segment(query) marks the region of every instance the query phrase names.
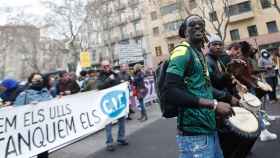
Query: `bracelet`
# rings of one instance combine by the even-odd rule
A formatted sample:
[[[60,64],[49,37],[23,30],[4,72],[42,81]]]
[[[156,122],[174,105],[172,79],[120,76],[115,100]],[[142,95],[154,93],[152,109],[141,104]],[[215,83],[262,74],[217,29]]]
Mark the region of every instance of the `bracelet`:
[[[213,109],[215,112],[218,104],[218,102],[215,98],[213,101]]]

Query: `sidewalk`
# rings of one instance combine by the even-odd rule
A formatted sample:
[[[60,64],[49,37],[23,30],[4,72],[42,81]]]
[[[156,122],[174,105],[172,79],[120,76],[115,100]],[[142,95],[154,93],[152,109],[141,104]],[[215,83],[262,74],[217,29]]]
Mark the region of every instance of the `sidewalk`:
[[[91,135],[77,142],[67,146],[50,154],[50,158],[85,158],[101,150],[106,147],[105,142],[105,131],[103,130],[99,132]],[[137,120],[139,116],[138,112],[132,115],[133,119],[133,120],[127,122],[126,131],[126,135],[128,136],[141,129],[147,126],[161,118],[161,114],[160,112],[159,105],[157,104],[152,104],[151,106],[147,107],[148,117],[149,117],[148,121],[142,123]],[[114,126],[113,131],[113,136],[116,141],[117,131],[117,126]]]

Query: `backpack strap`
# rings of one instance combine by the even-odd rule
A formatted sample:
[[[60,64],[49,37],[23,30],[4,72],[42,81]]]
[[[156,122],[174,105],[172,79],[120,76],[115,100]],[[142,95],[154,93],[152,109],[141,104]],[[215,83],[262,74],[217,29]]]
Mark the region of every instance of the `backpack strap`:
[[[177,46],[172,50],[172,51],[177,48],[180,47],[186,47],[186,54],[188,50],[191,54],[190,53],[191,57],[190,55],[191,58],[185,66],[184,75],[184,77],[183,75],[185,81],[186,76],[190,75],[192,72],[193,67],[194,59],[192,51],[191,52],[189,48],[191,48],[187,45],[183,45],[181,44]],[[177,128],[182,131],[183,131],[182,126],[183,128],[182,124],[183,126],[183,119],[181,116],[179,119],[179,126]],[[178,114],[184,115],[183,114],[184,110],[183,112],[182,108],[178,108]]]

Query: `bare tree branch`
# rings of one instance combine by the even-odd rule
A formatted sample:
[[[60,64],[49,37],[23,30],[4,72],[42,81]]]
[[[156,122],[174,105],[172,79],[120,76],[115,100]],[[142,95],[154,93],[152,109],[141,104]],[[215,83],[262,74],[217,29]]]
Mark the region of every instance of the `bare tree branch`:
[[[217,12],[216,4],[214,4],[218,1],[208,0],[207,1],[207,2],[199,4],[197,8],[199,9],[200,13],[200,15],[210,23],[212,27],[216,32],[218,36],[220,36],[223,41],[225,41],[226,37],[229,20],[230,17],[225,14],[225,13],[227,10],[229,5],[228,0],[223,0],[223,7],[225,8],[221,13]],[[216,16],[215,14],[216,11]],[[213,15],[210,15],[211,14]],[[213,17],[210,17],[211,16]],[[216,19],[213,19],[214,18]]]
[[[273,5],[277,10],[279,14],[280,12],[280,7],[277,0],[272,1],[274,2]]]

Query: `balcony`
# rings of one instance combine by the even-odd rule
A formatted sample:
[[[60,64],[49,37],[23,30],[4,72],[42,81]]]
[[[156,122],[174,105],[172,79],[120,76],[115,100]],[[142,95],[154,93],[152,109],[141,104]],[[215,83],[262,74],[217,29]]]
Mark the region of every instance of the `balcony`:
[[[142,16],[140,13],[138,13],[132,16],[129,16],[129,20],[132,22],[139,20],[141,20]]]
[[[119,3],[117,7],[116,5],[116,10],[119,11],[120,11],[126,8],[126,5],[123,3]]]
[[[117,27],[118,26],[127,24],[128,20],[127,22],[127,19],[122,19],[116,22]]]
[[[249,1],[251,0],[230,0],[228,1],[229,5],[234,5],[245,2]]]
[[[229,23],[233,23],[246,20],[254,18],[254,13],[251,11],[243,13],[236,15],[230,16],[230,18]]]
[[[123,35],[122,33],[121,40],[124,41],[129,39],[129,34],[125,33]]]
[[[134,32],[129,33],[131,34],[129,35],[133,38],[141,37],[144,36],[144,32],[140,30],[138,30]]]
[[[176,31],[167,31],[163,33],[165,39],[166,37],[166,39],[169,38],[173,38],[178,36],[178,32]]]
[[[139,0],[129,0],[128,3],[129,7],[130,6],[138,5],[139,4]]]

